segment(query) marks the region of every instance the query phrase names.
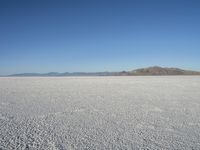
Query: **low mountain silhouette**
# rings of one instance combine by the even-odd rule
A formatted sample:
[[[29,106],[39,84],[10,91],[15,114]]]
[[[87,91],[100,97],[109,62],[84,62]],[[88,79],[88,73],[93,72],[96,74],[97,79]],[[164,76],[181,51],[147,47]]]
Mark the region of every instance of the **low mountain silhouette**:
[[[11,76],[21,77],[28,76],[154,76],[175,75],[200,75],[200,72],[195,71],[185,70],[177,68],[165,68],[157,66],[153,66],[155,67],[151,67],[138,69],[131,71],[113,72],[75,72],[71,73],[67,72],[64,73],[52,72],[42,74],[40,73],[30,73],[14,74],[8,76]]]
[[[177,68],[163,68],[158,66],[154,66],[154,67],[145,68],[133,70],[134,71],[128,72],[132,75],[200,75],[200,72],[195,71],[185,70]]]

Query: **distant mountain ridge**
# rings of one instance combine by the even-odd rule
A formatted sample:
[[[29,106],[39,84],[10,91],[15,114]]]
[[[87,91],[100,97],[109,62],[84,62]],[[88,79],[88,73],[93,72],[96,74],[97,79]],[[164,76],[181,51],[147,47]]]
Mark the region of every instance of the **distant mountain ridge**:
[[[135,76],[140,75],[144,76],[147,75],[200,75],[200,72],[195,71],[185,70],[177,68],[169,68],[165,67],[165,68],[157,66],[152,67],[144,68],[133,70],[134,71],[124,72],[120,73],[123,75],[123,74],[126,75],[131,75]]]
[[[43,77],[48,76],[46,77],[51,76],[110,76],[116,74],[112,72],[75,72],[71,73],[67,72],[63,73],[54,72],[50,72],[48,73],[42,73],[44,74],[40,73],[25,73],[17,74],[7,75],[10,76],[15,76],[19,77],[28,76],[36,76],[41,77],[39,76]]]
[[[113,72],[75,72],[71,73],[67,72],[64,73],[52,72],[41,74],[43,73],[31,73],[13,74],[8,76],[11,76],[21,77],[32,76],[39,76],[43,77],[54,76],[154,76],[174,75],[200,75],[200,72],[197,71],[185,70],[177,68],[169,68],[165,67],[165,68],[157,66],[155,66],[151,67],[138,69],[131,71]]]

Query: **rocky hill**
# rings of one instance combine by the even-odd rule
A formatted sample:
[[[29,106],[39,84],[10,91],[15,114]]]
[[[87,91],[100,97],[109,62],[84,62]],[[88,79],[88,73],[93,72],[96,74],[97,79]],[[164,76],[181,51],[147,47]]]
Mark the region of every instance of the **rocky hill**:
[[[120,72],[119,75],[137,76],[142,75],[140,76],[149,75],[200,75],[200,72],[195,71],[185,70],[177,68],[165,68],[157,66],[153,66],[155,67],[144,68],[138,69],[131,71],[126,72],[124,71],[125,72]]]

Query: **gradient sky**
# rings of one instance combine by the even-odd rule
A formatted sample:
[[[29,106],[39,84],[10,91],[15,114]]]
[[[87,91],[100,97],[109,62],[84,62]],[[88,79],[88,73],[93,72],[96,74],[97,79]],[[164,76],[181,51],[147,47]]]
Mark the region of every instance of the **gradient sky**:
[[[200,70],[200,0],[0,0],[0,75],[28,72],[37,72],[41,73],[54,71],[61,72],[87,71],[91,72],[100,71],[112,71],[131,70],[137,68],[158,65],[162,66],[177,67],[187,69]]]

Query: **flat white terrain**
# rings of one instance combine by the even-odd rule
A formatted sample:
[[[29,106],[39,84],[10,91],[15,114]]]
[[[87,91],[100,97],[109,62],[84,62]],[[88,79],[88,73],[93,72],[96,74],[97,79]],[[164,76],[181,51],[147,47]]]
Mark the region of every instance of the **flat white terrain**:
[[[157,77],[150,77],[40,77],[42,78],[34,77],[4,77],[0,78],[0,149],[6,150],[17,149],[57,149],[61,150],[66,149],[177,149],[184,150],[193,149],[200,150],[200,76],[167,76]]]

